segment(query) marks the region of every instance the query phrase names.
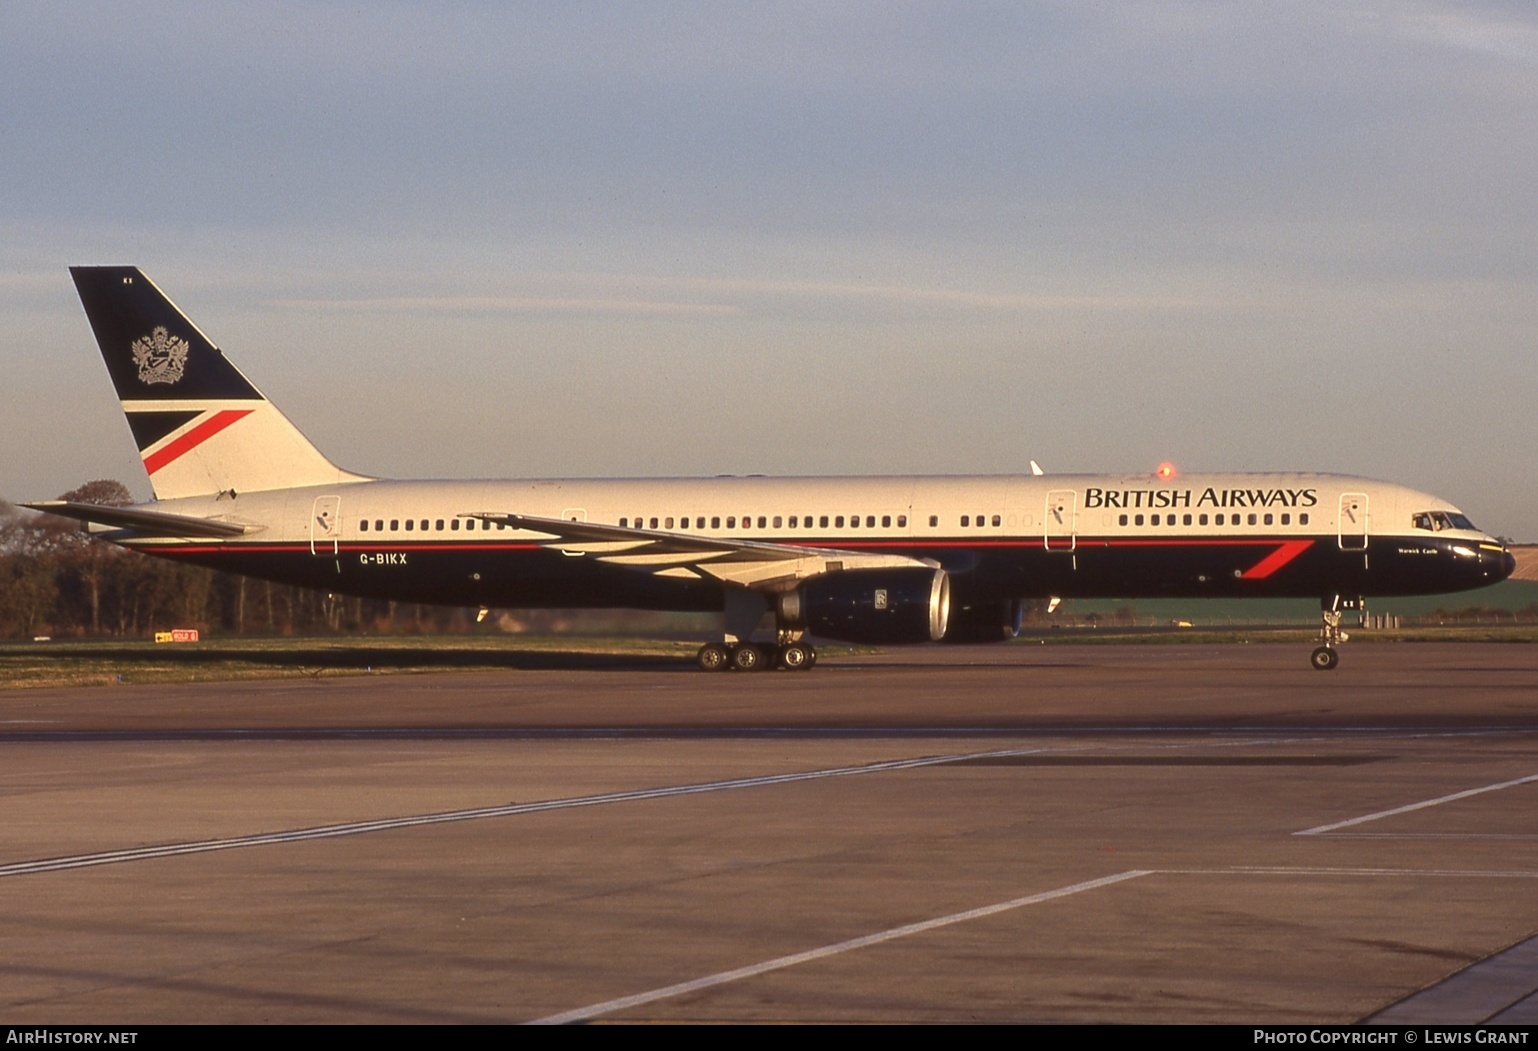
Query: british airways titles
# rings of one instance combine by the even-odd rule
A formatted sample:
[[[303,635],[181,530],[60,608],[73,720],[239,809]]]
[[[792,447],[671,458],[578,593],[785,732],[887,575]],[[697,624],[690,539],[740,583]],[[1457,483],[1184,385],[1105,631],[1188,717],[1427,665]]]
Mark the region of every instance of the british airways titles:
[[[1271,507],[1304,508],[1317,506],[1317,488],[1290,489],[1286,488],[1252,489],[1207,487],[1198,494],[1196,490],[1161,488],[1139,489],[1109,489],[1090,487],[1085,490],[1084,505],[1085,509],[1104,508],[1136,509],[1149,508],[1202,507],[1227,508],[1252,507]]]

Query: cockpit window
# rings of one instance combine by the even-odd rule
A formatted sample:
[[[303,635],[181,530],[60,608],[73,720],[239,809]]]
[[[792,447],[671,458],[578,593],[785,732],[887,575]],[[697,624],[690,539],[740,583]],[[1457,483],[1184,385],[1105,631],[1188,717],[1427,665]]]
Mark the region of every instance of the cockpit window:
[[[1451,511],[1425,511],[1412,514],[1412,524],[1414,528],[1432,531],[1440,531],[1452,529],[1478,531],[1473,523],[1463,514]]]

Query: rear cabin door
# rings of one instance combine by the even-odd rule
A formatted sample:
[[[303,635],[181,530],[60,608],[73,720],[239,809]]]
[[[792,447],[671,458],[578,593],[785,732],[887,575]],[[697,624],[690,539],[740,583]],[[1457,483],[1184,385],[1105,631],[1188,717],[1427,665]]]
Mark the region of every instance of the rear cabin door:
[[[568,507],[561,511],[560,518],[565,521],[580,522],[586,523],[587,519],[587,510],[583,508]],[[563,549],[562,553],[569,557],[583,557],[586,553],[582,551]]]
[[[320,557],[337,557],[341,529],[340,496],[321,496],[314,501],[310,523],[310,548],[312,555]]]

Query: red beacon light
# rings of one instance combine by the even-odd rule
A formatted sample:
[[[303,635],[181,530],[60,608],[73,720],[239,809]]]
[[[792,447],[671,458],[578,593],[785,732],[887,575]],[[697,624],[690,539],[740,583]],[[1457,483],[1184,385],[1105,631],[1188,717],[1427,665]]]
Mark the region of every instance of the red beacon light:
[[[1172,480],[1176,476],[1177,472],[1174,464],[1170,462],[1166,461],[1160,464],[1156,470],[1156,476],[1162,481]]]

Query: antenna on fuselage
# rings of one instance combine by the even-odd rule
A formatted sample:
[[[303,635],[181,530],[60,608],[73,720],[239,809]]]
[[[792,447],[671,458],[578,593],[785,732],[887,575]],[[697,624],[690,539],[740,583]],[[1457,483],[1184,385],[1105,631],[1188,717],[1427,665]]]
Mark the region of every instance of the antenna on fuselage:
[[[1030,460],[1029,464],[1032,476],[1041,476],[1045,473],[1043,470],[1035,460]]]

